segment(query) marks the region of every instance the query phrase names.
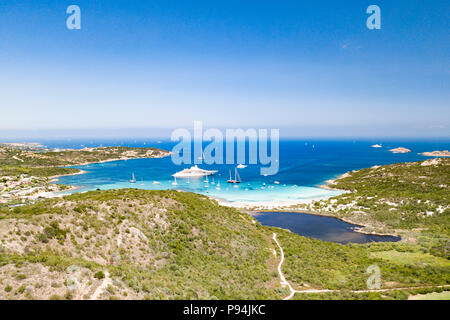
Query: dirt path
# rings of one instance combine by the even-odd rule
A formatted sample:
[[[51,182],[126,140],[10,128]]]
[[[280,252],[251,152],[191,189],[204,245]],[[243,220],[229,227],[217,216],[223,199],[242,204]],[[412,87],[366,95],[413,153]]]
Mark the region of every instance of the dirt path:
[[[100,296],[106,289],[108,285],[112,284],[112,279],[111,279],[108,271],[105,271],[105,278],[104,278],[102,283],[98,286],[93,294],[90,299],[91,300],[98,300]]]
[[[292,298],[296,293],[317,293],[338,292],[342,290],[336,290],[324,289],[316,289],[296,290],[292,287],[290,283],[286,280],[284,275],[283,275],[281,267],[285,260],[284,256],[284,252],[280,244],[276,238],[276,233],[273,233],[273,239],[279,248],[281,253],[281,258],[280,262],[278,266],[278,272],[281,280],[280,284],[283,286],[288,286],[290,293],[287,297],[283,298],[283,300],[288,300]],[[398,290],[409,290],[429,288],[439,288],[450,287],[450,285],[441,285],[439,286],[426,286],[410,287],[398,288],[378,289],[356,290],[350,290],[350,292],[357,293],[380,292],[386,292]]]
[[[281,255],[281,259],[279,264],[278,267],[278,272],[281,280],[280,284],[283,286],[288,286],[288,287],[290,291],[290,295],[284,298],[283,300],[288,300],[292,298],[296,292],[290,284],[285,278],[283,274],[281,269],[282,265],[284,262],[284,252],[281,246],[276,238],[276,233],[273,233],[273,239],[279,248],[280,250]]]

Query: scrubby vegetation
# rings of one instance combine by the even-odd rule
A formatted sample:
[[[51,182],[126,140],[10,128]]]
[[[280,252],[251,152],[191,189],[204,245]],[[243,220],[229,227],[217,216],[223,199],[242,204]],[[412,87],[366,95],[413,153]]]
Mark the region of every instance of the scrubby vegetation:
[[[69,195],[61,199],[48,199],[25,204],[19,199],[8,198],[0,209],[0,299],[87,299],[94,298],[117,299],[278,299],[289,295],[289,290],[281,285],[277,269],[280,253],[272,240],[273,231],[277,233],[286,258],[283,269],[286,278],[297,290],[328,289],[340,291],[324,293],[296,293],[295,299],[405,299],[414,295],[424,299],[446,289],[438,287],[450,284],[449,239],[449,196],[448,187],[450,158],[423,162],[391,165],[356,171],[336,181],[333,187],[350,191],[339,196],[310,204],[309,210],[335,216],[364,225],[366,230],[402,235],[402,242],[343,245],[305,238],[285,230],[263,227],[248,214],[222,206],[204,196],[177,191],[148,191],[131,189],[100,191]],[[0,194],[24,194],[48,184],[48,176],[76,171],[62,166],[124,158],[161,156],[166,154],[156,149],[126,148],[101,148],[56,152],[0,147]],[[368,266],[379,266],[381,274],[381,289],[409,288],[384,292],[354,292],[367,289]],[[444,291],[439,297],[448,297]]]
[[[4,251],[0,257],[0,279],[6,286],[11,280],[11,274],[1,275],[1,270],[12,265],[40,265],[63,274],[72,264],[86,270],[86,281],[98,282],[105,278],[107,271],[114,281],[105,294],[113,292],[115,298],[185,299],[264,299],[281,297],[275,289],[279,286],[278,276],[271,265],[275,265],[275,258],[272,253],[270,238],[264,228],[253,221],[251,216],[229,208],[221,207],[203,196],[175,191],[149,191],[129,189],[113,191],[100,191],[68,196],[61,200],[47,200],[26,206],[0,210],[0,241]],[[65,295],[64,288],[55,288],[51,294]],[[81,298],[88,290],[73,293],[72,298]]]
[[[374,167],[351,172],[334,181],[330,186],[334,188],[348,191],[347,193],[325,200],[317,201],[311,204],[292,209],[306,209],[312,212],[334,216],[364,226],[363,231],[370,232],[395,234],[401,236],[404,241],[419,246],[422,252],[450,259],[450,194],[448,182],[450,181],[450,158],[439,158],[419,162],[405,163]]]
[[[282,270],[288,280],[297,290],[314,288],[343,290],[340,295],[330,294],[329,298],[405,298],[405,293],[373,294],[355,294],[348,290],[366,289],[367,266],[375,264],[380,267],[382,275],[382,288],[395,288],[444,285],[450,283],[449,260],[423,253],[419,245],[404,243],[379,243],[363,245],[343,245],[305,238],[282,229],[263,227],[248,214],[222,206],[204,196],[184,192],[123,189],[75,194],[59,199],[50,199],[15,208],[0,208],[0,282],[2,298],[89,299],[100,285],[105,282],[104,289],[99,297],[109,299],[279,299],[288,295],[288,289],[281,286],[277,268],[280,253],[271,238],[275,231],[287,257]],[[299,294],[294,298],[321,298],[314,294]],[[392,251],[405,253],[398,256],[386,254]]]
[[[355,206],[363,212],[369,214],[370,219],[378,221],[390,227],[406,229],[421,228],[431,228],[436,232],[449,234],[450,223],[450,192],[448,184],[450,180],[450,159],[434,159],[421,162],[409,163],[403,163],[360,170],[352,173],[348,176],[337,180],[333,187],[351,191],[351,193],[340,196],[334,204],[336,205],[356,202]]]
[[[299,236],[286,231],[278,232],[279,240],[283,248],[286,259],[284,270],[286,278],[290,279],[298,290],[306,289],[311,287],[318,288],[352,290],[363,290],[368,288],[366,282],[368,278],[367,268],[372,265],[379,266],[381,274],[381,288],[426,286],[437,285],[445,285],[450,283],[450,262],[446,259],[432,256],[421,252],[409,244],[399,243],[376,243],[361,245],[356,244],[342,245]],[[398,256],[404,257],[400,261],[396,261]]]

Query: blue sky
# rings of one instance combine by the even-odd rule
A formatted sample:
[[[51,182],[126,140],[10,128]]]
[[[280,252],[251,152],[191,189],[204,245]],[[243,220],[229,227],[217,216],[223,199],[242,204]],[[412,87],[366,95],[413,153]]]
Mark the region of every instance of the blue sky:
[[[337,132],[351,136],[374,136],[381,135],[450,137],[450,5],[448,1],[261,1],[171,1],[116,0],[84,1],[8,1],[0,3],[0,131],[101,129],[125,131],[130,128],[191,127],[194,120],[203,120],[206,126],[285,128],[285,132],[302,135],[314,132],[320,136],[333,136]],[[73,3],[81,7],[82,30],[67,30],[65,9]],[[366,7],[375,3],[381,8],[382,30],[366,29]]]

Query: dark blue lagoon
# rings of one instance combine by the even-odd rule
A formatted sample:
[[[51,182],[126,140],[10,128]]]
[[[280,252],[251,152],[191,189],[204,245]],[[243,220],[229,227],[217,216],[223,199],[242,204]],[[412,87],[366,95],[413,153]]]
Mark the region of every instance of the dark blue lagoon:
[[[346,243],[358,243],[381,242],[392,242],[399,241],[401,237],[373,235],[365,234],[355,231],[358,226],[343,221],[335,218],[295,212],[267,212],[254,214],[254,217],[262,224],[267,226],[278,227],[289,230],[303,236],[333,242],[345,244]]]

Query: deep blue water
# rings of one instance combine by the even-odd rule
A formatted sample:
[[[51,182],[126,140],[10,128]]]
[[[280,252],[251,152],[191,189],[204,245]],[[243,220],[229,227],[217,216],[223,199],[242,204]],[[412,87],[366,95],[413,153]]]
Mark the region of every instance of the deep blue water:
[[[318,239],[325,241],[335,242],[344,244],[347,243],[362,243],[375,242],[399,241],[400,237],[372,235],[365,234],[354,231],[356,226],[332,217],[326,217],[302,213],[288,212],[268,212],[255,214],[254,217],[263,225],[283,228],[303,236]]]
[[[260,176],[260,165],[251,165],[239,171],[243,182],[235,188],[226,182],[229,170],[234,170],[234,165],[198,165],[202,168],[219,170],[217,174],[206,183],[203,179],[191,180],[178,179],[177,185],[173,185],[172,174],[191,165],[175,165],[170,158],[154,159],[138,159],[80,166],[87,174],[81,175],[61,177],[59,183],[78,186],[78,191],[119,188],[166,189],[180,189],[209,195],[229,201],[254,202],[304,200],[330,197],[339,193],[318,188],[317,185],[348,171],[379,165],[425,160],[430,158],[417,154],[425,151],[444,150],[450,149],[450,140],[422,140],[418,141],[406,140],[399,141],[387,140],[340,140],[281,140],[280,145],[279,172],[274,176]],[[353,230],[355,226],[333,218],[296,213],[263,213],[256,218],[263,224],[285,228],[304,236],[341,243],[362,243],[374,241],[398,241],[396,237],[387,237],[361,234]],[[84,141],[66,140],[64,141],[40,141],[45,145],[52,148],[77,148],[103,146],[158,147],[164,149],[171,150],[175,143],[155,140],[118,140]],[[405,154],[392,154],[389,149],[398,147],[405,147],[413,151]],[[133,172],[138,182],[133,184],[129,182]],[[383,148],[372,148],[372,144],[382,144]]]
[[[78,167],[89,172],[84,175],[61,177],[60,183],[79,186],[81,190],[120,188],[130,187],[148,189],[181,189],[210,195],[230,201],[247,202],[305,200],[313,198],[324,198],[338,194],[336,192],[320,189],[315,186],[348,171],[379,165],[429,159],[417,153],[428,151],[450,149],[450,141],[446,140],[399,141],[367,140],[281,140],[280,147],[279,171],[277,175],[264,177],[260,175],[260,165],[251,165],[239,171],[243,182],[235,188],[226,183],[230,169],[234,172],[234,165],[198,165],[202,168],[220,171],[206,184],[203,179],[189,180],[178,179],[176,187],[173,182],[172,174],[191,165],[174,165],[170,157],[161,159],[139,159],[98,164]],[[47,146],[57,148],[76,148],[119,145],[126,146],[152,146],[170,150],[176,144],[169,141],[145,140],[127,140],[79,141],[41,141]],[[407,147],[413,151],[405,154],[394,154],[387,150],[397,147]],[[133,184],[129,183],[132,173],[136,175],[137,183]],[[371,147],[374,143],[383,144],[382,148]]]

